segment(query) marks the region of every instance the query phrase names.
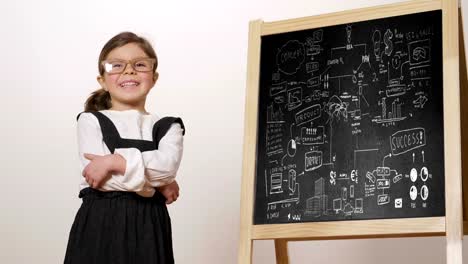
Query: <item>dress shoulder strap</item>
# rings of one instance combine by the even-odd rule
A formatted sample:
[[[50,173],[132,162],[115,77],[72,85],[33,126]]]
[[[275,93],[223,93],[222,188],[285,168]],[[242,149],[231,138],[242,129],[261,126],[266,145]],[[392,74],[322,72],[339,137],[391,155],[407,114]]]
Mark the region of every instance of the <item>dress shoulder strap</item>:
[[[98,119],[103,137],[103,140],[106,145],[112,154],[113,153],[114,153],[115,148],[118,148],[120,144],[120,135],[117,129],[112,121],[107,116],[102,113],[98,111],[84,111],[93,114]],[[77,116],[77,121],[79,117],[83,112]]]
[[[102,113],[97,111],[84,111],[94,115],[98,119],[103,137],[103,140],[106,145],[111,153],[115,153],[114,152],[116,148],[138,148],[141,152],[155,150],[153,149],[158,149],[159,142],[161,138],[165,136],[167,132],[170,128],[173,123],[177,123],[180,124],[183,131],[183,136],[185,133],[185,127],[183,123],[181,118],[175,117],[166,117],[162,118],[155,123],[152,131],[153,141],[142,140],[134,139],[129,139],[121,138],[119,133],[112,120]],[[77,115],[77,121],[79,117],[83,112]]]
[[[173,123],[178,123],[180,124],[182,129],[183,129],[183,135],[185,135],[185,127],[181,118],[175,117],[163,117],[154,124],[153,129],[153,141],[157,149],[162,136],[163,138],[167,132],[170,128]]]

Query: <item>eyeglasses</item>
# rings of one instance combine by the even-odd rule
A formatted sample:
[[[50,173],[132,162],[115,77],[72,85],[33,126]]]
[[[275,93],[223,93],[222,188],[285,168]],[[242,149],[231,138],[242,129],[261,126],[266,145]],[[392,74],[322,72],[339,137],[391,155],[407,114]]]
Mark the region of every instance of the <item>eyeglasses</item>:
[[[142,72],[148,72],[152,71],[155,67],[155,65],[156,59],[152,58],[139,58],[132,60],[128,61],[116,59],[102,61],[102,66],[103,66],[106,73],[111,74],[118,74],[124,72],[124,71],[129,63],[135,71]]]

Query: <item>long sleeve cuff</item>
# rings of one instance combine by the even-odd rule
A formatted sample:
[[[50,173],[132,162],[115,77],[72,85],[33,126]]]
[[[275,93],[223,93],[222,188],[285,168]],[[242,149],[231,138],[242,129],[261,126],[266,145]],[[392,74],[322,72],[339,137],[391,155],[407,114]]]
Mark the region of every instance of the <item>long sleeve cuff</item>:
[[[126,169],[124,175],[112,175],[113,178],[119,177],[115,184],[123,185],[121,187],[126,190],[138,192],[143,190],[146,182],[145,175],[145,167],[143,159],[141,153],[138,149],[134,148],[123,148],[119,149],[115,149],[114,153],[122,156],[126,161]]]

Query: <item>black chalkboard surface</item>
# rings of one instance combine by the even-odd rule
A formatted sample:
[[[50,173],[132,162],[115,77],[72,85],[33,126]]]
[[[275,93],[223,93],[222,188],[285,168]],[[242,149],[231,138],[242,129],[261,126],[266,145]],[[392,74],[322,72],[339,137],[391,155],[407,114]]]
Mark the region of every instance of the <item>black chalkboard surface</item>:
[[[286,223],[320,221],[441,216],[445,215],[442,67],[442,12],[438,10],[421,13],[265,36],[261,37],[260,82],[257,151],[254,204],[254,224]]]

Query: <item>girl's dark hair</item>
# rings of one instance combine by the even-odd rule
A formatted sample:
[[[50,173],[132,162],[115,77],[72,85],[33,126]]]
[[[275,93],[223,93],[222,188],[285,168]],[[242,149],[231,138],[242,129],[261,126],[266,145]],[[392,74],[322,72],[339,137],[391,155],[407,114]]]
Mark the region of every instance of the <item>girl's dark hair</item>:
[[[149,42],[144,38],[137,35],[131,32],[123,32],[118,34],[112,38],[106,43],[102,49],[99,57],[98,64],[99,73],[102,77],[104,74],[104,68],[102,63],[107,57],[110,52],[116,48],[118,48],[130,43],[135,43],[145,52],[148,57],[155,59],[154,71],[156,71],[158,65],[158,61],[157,56],[153,48]],[[86,101],[85,104],[85,111],[96,111],[108,109],[112,106],[110,94],[102,88],[100,88],[92,93]]]

